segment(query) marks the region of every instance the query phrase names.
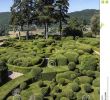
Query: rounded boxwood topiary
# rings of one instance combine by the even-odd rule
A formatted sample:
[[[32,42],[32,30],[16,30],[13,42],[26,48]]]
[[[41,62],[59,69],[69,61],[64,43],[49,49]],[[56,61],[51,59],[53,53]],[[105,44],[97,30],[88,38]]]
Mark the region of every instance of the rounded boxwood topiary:
[[[64,56],[60,54],[61,55],[56,55],[57,62],[58,66],[62,66],[67,65],[67,58]]]
[[[90,93],[93,92],[92,86],[89,84],[85,84],[84,87],[84,89],[86,93]]]
[[[97,58],[92,55],[86,54],[87,55],[83,55],[79,57],[79,61],[80,65],[79,69],[84,70],[90,70],[94,71],[97,70],[98,60]]]
[[[74,62],[70,62],[68,65],[68,67],[70,71],[74,71],[76,67],[76,64]]]
[[[65,88],[62,92],[63,95],[71,100],[71,99],[75,100],[76,98],[76,96],[72,90],[68,88]]]
[[[46,47],[46,43],[44,42],[38,42],[37,45],[38,48],[41,48]]]
[[[86,84],[87,83],[92,84],[93,80],[93,78],[91,77],[85,76],[82,76],[78,77],[78,79],[81,85],[82,84]]]
[[[72,92],[79,92],[81,89],[78,83],[74,82],[73,82],[69,84],[70,88],[74,91]]]
[[[100,87],[100,78],[96,78],[93,82],[92,86],[93,85],[95,87]]]
[[[70,53],[72,52],[68,52],[63,55],[66,56],[69,62],[73,62],[78,63],[78,60],[79,54],[74,52]]]

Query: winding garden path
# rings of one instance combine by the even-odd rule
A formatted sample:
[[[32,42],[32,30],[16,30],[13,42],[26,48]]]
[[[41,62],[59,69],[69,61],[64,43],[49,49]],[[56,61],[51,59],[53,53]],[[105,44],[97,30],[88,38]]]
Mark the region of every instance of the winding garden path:
[[[11,72],[13,73],[9,74],[9,78],[11,79],[15,79],[23,75],[22,73],[16,72]]]

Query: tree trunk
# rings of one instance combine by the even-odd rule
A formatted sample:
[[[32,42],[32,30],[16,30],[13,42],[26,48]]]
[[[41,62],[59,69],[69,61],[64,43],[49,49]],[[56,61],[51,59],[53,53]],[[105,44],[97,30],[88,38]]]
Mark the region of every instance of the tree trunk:
[[[60,26],[59,24],[60,32],[60,37],[62,37],[62,21],[60,19]]]
[[[48,25],[49,24],[45,23],[45,39],[48,39]]]
[[[21,40],[21,35],[20,30],[18,34],[19,40]]]
[[[27,22],[27,26],[28,28],[26,34],[26,40],[30,39],[29,38],[29,24]]]

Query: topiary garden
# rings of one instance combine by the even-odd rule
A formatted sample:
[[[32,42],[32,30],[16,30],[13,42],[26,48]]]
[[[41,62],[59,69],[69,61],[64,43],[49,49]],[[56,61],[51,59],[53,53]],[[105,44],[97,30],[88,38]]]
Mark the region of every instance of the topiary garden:
[[[89,43],[89,46],[78,42],[82,40],[80,39],[75,41],[72,37],[64,38],[60,40],[52,39],[48,39],[46,40],[41,37],[41,38],[30,40],[22,40],[20,41],[16,39],[14,41],[10,40],[7,41],[9,45],[2,45],[2,47],[0,47],[0,80],[3,80],[9,77],[7,75],[8,70],[14,72],[18,72],[23,74],[23,76],[21,76],[13,80],[10,80],[5,82],[6,84],[2,83],[0,88],[0,92],[2,90],[0,97],[0,100],[12,100],[12,98],[18,99],[17,100],[22,97],[22,100],[33,100],[33,98],[36,100],[82,100],[82,97],[87,98],[88,94],[92,99],[90,100],[97,100],[99,99],[99,78],[100,74],[99,69],[99,55],[95,54],[93,46],[96,46],[96,44],[92,45],[94,44]],[[19,93],[15,93],[17,94],[15,95],[11,92],[15,90],[15,89],[19,89]]]

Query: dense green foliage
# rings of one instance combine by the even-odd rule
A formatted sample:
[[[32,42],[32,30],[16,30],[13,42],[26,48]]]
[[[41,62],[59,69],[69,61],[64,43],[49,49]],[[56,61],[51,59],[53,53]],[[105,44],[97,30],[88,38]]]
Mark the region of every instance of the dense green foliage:
[[[54,100],[54,99],[58,100],[62,99],[71,100],[69,99],[80,100],[80,96],[88,95],[89,92],[90,96],[93,100],[96,98],[100,99],[99,98],[99,77],[100,73],[98,69],[99,65],[99,56],[94,53],[94,47],[97,48],[97,45],[92,45],[88,38],[84,38],[84,41],[79,38],[78,40],[73,40],[72,37],[64,37],[59,41],[60,40],[50,39],[45,40],[47,39],[40,38],[32,40],[23,40],[19,41],[15,39],[13,39],[7,40],[7,44],[6,41],[4,46],[3,44],[0,50],[0,59],[5,62],[8,67],[9,70],[12,71],[23,73],[24,75],[17,78],[13,80],[11,80],[2,86],[0,88],[2,90],[6,90],[7,88],[7,91],[2,91],[0,97],[3,98],[7,98],[5,99],[10,100],[14,97],[15,98],[19,98],[14,95],[11,94],[11,91],[18,92],[18,96],[19,94],[23,100],[31,99],[36,98],[37,100],[50,99]],[[97,38],[93,38],[92,40],[97,41]],[[89,41],[87,45],[85,41]],[[91,49],[93,49],[92,51],[91,53]]]

